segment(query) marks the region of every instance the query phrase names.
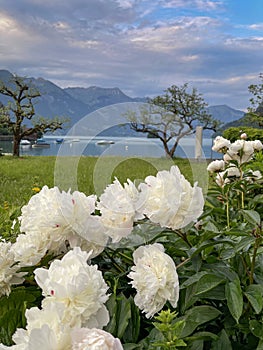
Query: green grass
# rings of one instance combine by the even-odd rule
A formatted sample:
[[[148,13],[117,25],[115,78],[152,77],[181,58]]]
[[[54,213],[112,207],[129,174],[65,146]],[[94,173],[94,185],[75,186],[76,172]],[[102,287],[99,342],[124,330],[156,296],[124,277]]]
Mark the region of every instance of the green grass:
[[[34,193],[32,187],[43,187],[45,184],[52,188],[55,184],[61,189],[67,190],[69,189],[82,191],[88,195],[95,193],[100,196],[104,189],[116,176],[123,183],[129,178],[137,184],[149,175],[155,175],[159,170],[170,169],[171,165],[176,164],[187,179],[192,183],[198,181],[201,186],[206,189],[208,178],[206,167],[206,162],[190,162],[186,159],[174,159],[173,161],[163,158],[143,158],[103,157],[83,157],[79,158],[75,157],[55,158],[57,157],[24,157],[16,158],[9,156],[0,157],[0,206],[2,209],[6,201],[10,207],[25,205]]]

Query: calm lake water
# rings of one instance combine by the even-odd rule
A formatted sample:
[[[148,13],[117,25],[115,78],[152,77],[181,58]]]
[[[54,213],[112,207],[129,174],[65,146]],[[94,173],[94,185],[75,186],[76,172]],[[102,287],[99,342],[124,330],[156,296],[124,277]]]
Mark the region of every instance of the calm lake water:
[[[62,144],[56,143],[57,136],[50,136],[45,137],[45,141],[50,144],[50,148],[33,148],[30,146],[20,146],[20,155],[43,156],[78,156],[82,155],[89,156],[121,156],[154,157],[163,157],[165,155],[161,141],[157,139],[140,138],[132,137],[128,138],[112,137],[97,138],[77,137],[65,137]],[[175,154],[175,156],[185,158],[195,158],[195,138],[183,138],[180,142]],[[203,151],[202,158],[220,158],[219,154],[211,151],[212,143],[212,138],[204,138],[202,144],[202,149]],[[12,143],[9,141],[0,141],[0,148],[2,148],[4,153],[12,153]],[[103,140],[115,142],[111,144],[99,144]]]

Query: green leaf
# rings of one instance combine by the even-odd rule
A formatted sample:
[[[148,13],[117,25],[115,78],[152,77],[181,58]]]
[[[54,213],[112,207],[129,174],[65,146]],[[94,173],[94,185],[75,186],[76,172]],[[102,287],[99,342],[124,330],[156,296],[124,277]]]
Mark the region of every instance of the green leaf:
[[[180,289],[183,289],[199,281],[201,278],[202,277],[208,274],[208,272],[202,271],[203,272],[198,272],[192,276],[190,277],[180,285]]]
[[[225,287],[225,290],[227,302],[228,307],[231,314],[237,323],[238,323],[240,317],[242,313],[243,307],[243,297],[239,279],[237,279],[232,282],[227,283]]]
[[[208,221],[205,226],[205,230],[208,231],[218,234],[220,234],[220,230],[217,227],[212,221]]]
[[[262,322],[260,322],[256,320],[250,320],[249,322],[249,326],[252,333],[254,335],[259,338],[263,340],[263,326]]]
[[[132,297],[129,297],[130,307],[131,313],[131,317],[129,320],[128,326],[127,327],[123,336],[123,339],[126,343],[137,342],[140,332],[140,313],[138,307],[135,305]]]
[[[208,291],[198,295],[198,299],[203,299],[220,300],[224,300],[226,299],[225,294],[225,287],[223,284],[219,284],[211,290]]]
[[[1,316],[0,323],[0,335],[1,343],[8,345],[12,345],[13,344],[12,340],[12,336],[18,327],[21,327],[24,323],[24,316],[18,308],[18,310],[14,309],[10,309],[12,310],[8,310],[5,314]]]
[[[125,343],[127,344],[123,344],[123,349],[126,350],[133,350],[142,349],[141,345],[136,344],[132,343]]]
[[[223,277],[228,279],[231,281],[236,280],[234,279],[238,278],[238,274],[228,265],[223,262],[218,262],[220,263],[215,263],[207,265],[207,268],[210,269],[219,276],[223,276]]]
[[[250,223],[254,225],[260,225],[261,220],[260,215],[257,211],[253,210],[242,210],[241,212],[245,219],[246,220]]]
[[[26,287],[28,288],[20,287],[14,288],[9,296],[2,296],[0,299],[0,343],[3,343],[7,345],[12,345],[12,336],[17,328],[24,328],[26,324],[25,313],[26,308],[33,306],[38,306],[38,299],[41,295],[41,291],[35,287]]]
[[[248,237],[242,237],[240,241],[240,242],[235,245],[235,252],[238,252],[244,249],[246,250],[250,247],[249,246],[254,244],[255,240],[255,238],[250,236],[246,236]]]
[[[257,347],[256,350],[263,350],[263,340],[261,339],[260,339]]]
[[[231,343],[227,334],[225,330],[223,329],[220,334],[217,340],[212,343],[212,346],[211,350],[232,350],[232,348]]]
[[[116,297],[116,295],[112,294],[106,304],[110,314],[110,321],[106,327],[105,330],[113,335],[118,338],[122,338],[131,317],[131,309],[129,300],[121,293],[121,294]]]
[[[215,334],[210,332],[196,332],[198,333],[194,333],[194,335],[186,338],[188,339],[186,340],[191,340],[189,341],[196,340],[217,340],[218,338],[219,337]]]
[[[119,301],[118,310],[118,323],[117,334],[117,338],[122,338],[123,335],[131,317],[131,314],[130,303],[127,298],[123,295],[119,296],[118,297]]]
[[[228,244],[232,246],[234,246],[234,244],[232,240],[228,239],[218,239],[218,240],[211,242],[207,243],[205,242],[201,244],[198,248],[199,249],[193,249],[189,254],[192,259],[195,255],[202,253],[201,252],[207,248],[216,246],[217,245]]]
[[[225,281],[224,280],[222,277],[212,274],[206,274],[200,278],[197,284],[196,291],[195,290],[196,295],[198,295],[208,291],[214,288],[218,285]]]
[[[245,293],[244,293],[252,306],[256,313],[257,314],[259,314],[261,311],[263,307],[263,301],[262,297],[263,293],[263,289],[261,285],[251,284],[253,285],[249,285]]]
[[[181,337],[185,337],[189,335],[200,325],[210,321],[213,319],[217,318],[221,313],[220,311],[215,308],[211,306],[201,305],[203,306],[197,306],[193,307],[187,311],[184,318],[185,320],[185,326],[182,332]]]
[[[106,306],[109,312],[110,316],[110,320],[105,329],[106,331],[110,333],[116,337],[117,329],[117,311],[118,307],[116,299],[116,296],[113,294],[111,294],[106,304]]]
[[[193,342],[189,350],[203,350],[204,342],[203,340],[197,340]]]

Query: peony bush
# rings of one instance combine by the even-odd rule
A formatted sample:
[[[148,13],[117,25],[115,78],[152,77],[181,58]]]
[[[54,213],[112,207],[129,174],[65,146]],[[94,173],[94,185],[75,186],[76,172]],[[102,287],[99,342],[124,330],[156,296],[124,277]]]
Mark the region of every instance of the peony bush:
[[[263,309],[262,176],[260,170],[255,168],[260,162],[263,147],[260,141],[248,141],[243,134],[241,139],[232,143],[220,136],[215,139],[213,150],[222,153],[222,159],[211,162],[207,169],[211,176],[211,185],[206,198],[197,183],[192,186],[174,165],[169,171],[159,171],[156,176],[149,176],[137,187],[129,180],[122,185],[116,178],[99,198],[95,195],[88,196],[77,191],[72,193],[45,186],[28,201],[14,223],[13,228],[19,227],[20,231],[15,239],[14,232],[7,233],[0,243],[0,349],[31,350],[58,350],[183,349],[263,349]]]

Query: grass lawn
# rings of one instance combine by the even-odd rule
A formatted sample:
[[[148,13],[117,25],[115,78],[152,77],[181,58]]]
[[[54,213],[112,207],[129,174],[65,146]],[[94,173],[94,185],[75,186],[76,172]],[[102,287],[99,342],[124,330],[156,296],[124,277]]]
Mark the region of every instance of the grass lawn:
[[[80,159],[72,157],[58,158],[54,157],[40,156],[35,157],[31,156],[16,158],[9,156],[0,157],[0,208],[3,208],[8,203],[9,207],[16,207],[26,204],[31,196],[35,193],[32,189],[35,187],[43,187],[45,184],[52,188],[55,184],[62,189],[67,190],[69,189],[82,191],[88,195],[95,193],[99,195],[109,183],[111,183],[116,176],[123,183],[128,178],[138,184],[141,181],[148,175],[155,175],[159,170],[170,169],[171,165],[177,165],[186,178],[192,183],[198,181],[201,186],[206,190],[208,179],[208,175],[206,169],[206,161],[197,162],[184,159],[178,159],[170,160],[163,158],[142,158],[104,157],[81,157]]]

